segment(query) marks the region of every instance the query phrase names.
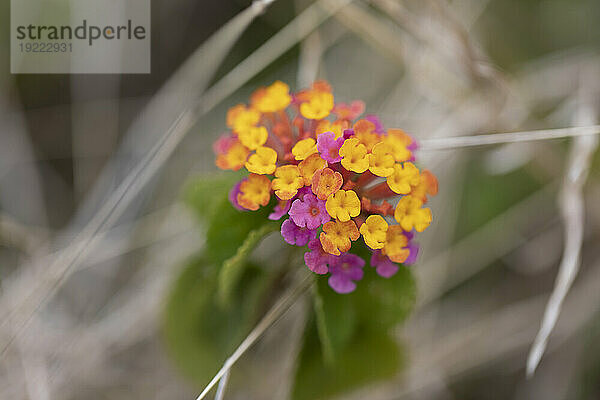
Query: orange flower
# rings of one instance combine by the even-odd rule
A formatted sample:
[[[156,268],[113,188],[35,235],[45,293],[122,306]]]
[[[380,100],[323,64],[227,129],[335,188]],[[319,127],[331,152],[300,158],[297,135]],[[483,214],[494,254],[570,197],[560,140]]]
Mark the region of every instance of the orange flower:
[[[381,141],[379,135],[373,132],[375,128],[375,126],[372,122],[365,119],[361,119],[354,124],[353,129],[355,134],[354,137],[358,139],[365,146],[370,153],[374,146]]]
[[[245,147],[235,138],[227,150],[224,154],[219,154],[216,159],[216,163],[217,167],[227,170],[232,170],[236,171],[243,167],[247,159],[249,154],[249,150]]]
[[[434,196],[438,193],[438,183],[437,179],[434,174],[427,170],[423,170],[420,175],[419,182],[416,186],[411,193],[411,195],[419,199],[425,203],[427,200],[427,195]]]
[[[330,84],[327,81],[323,80],[318,80],[314,82],[312,86],[312,90],[316,92],[323,92],[332,93],[332,88]]]
[[[234,124],[235,121],[242,111],[243,112],[246,108],[247,107],[243,104],[238,104],[238,105],[231,107],[227,112],[226,119],[226,123],[229,128],[233,128]]]
[[[344,120],[352,120],[356,118],[364,112],[365,106],[364,101],[356,100],[348,104],[344,103],[339,103],[335,106],[333,111],[340,119]]]
[[[320,240],[323,248],[326,252],[334,255],[338,255],[349,250],[351,246],[351,241],[354,241],[358,239],[360,235],[355,222],[351,220],[344,222],[336,220],[334,221],[329,221],[323,225],[323,231],[320,235]]]
[[[301,103],[304,102],[309,101],[312,96],[316,93],[321,92],[332,93],[332,89],[328,82],[322,80],[318,80],[313,83],[310,89],[300,90],[295,96],[296,100]]]
[[[343,183],[343,179],[342,175],[338,172],[334,171],[329,168],[324,168],[315,172],[313,177],[312,184],[312,191],[318,198],[322,200],[327,200],[328,196],[338,191],[341,187]]]

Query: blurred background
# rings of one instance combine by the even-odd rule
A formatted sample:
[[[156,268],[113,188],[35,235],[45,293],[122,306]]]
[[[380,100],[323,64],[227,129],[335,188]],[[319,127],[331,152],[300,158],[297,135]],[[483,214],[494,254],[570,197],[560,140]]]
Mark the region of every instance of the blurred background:
[[[423,142],[444,137],[598,124],[600,101],[600,2],[593,0],[310,0],[264,2],[236,1],[153,0],[152,5],[152,73],[148,75],[10,75],[9,70],[9,31],[0,32],[4,60],[0,65],[0,277],[3,286],[0,307],[0,399],[195,399],[203,384],[191,378],[165,341],[165,303],[186,260],[204,245],[202,230],[183,200],[183,188],[193,177],[216,173],[211,144],[224,129],[226,108],[245,101],[255,88],[281,79],[297,91],[318,78],[330,81],[337,101],[363,100],[388,128],[401,128]],[[434,223],[421,239],[423,254],[413,269],[417,285],[417,304],[407,322],[395,332],[406,348],[406,366],[394,379],[370,385],[341,398],[405,399],[600,399],[600,267],[599,263],[600,205],[599,156],[594,154],[582,195],[585,208],[581,266],[534,378],[525,379],[526,356],[537,332],[558,271],[566,236],[559,202],[578,190],[569,184],[568,173],[595,148],[593,143],[561,139],[453,149],[423,149],[418,160],[439,177],[440,193],[432,202]],[[305,296],[241,359],[259,372],[233,380],[225,398],[248,399],[288,398],[308,301]],[[0,12],[4,27],[10,26],[10,1],[2,1]],[[193,118],[180,112],[191,107]],[[263,246],[278,246],[277,239]]]

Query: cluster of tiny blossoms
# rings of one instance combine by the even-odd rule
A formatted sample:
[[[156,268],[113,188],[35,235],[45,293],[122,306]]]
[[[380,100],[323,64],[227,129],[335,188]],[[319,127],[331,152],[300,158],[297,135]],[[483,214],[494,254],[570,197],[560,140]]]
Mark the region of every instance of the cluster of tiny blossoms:
[[[311,88],[292,94],[285,83],[278,81],[267,87],[261,88],[252,94],[249,105],[239,104],[227,112],[227,124],[231,131],[220,137],[214,145],[217,167],[229,170],[247,169],[250,174],[233,187],[229,197],[233,205],[241,210],[257,210],[270,204],[273,193],[278,201],[268,218],[275,221],[286,217],[281,226],[281,234],[288,244],[309,247],[303,258],[309,269],[317,274],[329,274],[328,284],[339,293],[352,292],[363,275],[365,260],[349,252],[352,243],[361,237],[372,252],[370,263],[381,276],[388,278],[398,271],[398,263],[411,264],[415,262],[419,248],[413,241],[414,233],[424,231],[432,221],[431,209],[424,208],[428,196],[437,194],[437,179],[427,170],[420,171],[414,164],[415,141],[403,131],[396,129],[385,130],[376,116],[368,115],[360,119],[365,104],[358,100],[349,104],[335,103],[331,88],[325,81],[315,82]]]

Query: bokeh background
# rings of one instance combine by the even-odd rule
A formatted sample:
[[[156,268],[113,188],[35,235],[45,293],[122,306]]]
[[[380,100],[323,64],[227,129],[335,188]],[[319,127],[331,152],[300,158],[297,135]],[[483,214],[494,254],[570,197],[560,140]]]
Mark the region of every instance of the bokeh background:
[[[320,78],[331,82],[337,101],[364,100],[369,113],[379,114],[386,127],[402,128],[420,140],[487,133],[598,124],[600,101],[600,2],[593,0],[360,0],[274,1],[262,13],[248,12],[251,1],[152,1],[152,73],[148,75],[11,75],[9,71],[9,0],[0,4],[2,61],[0,65],[0,277],[2,284],[0,339],[0,399],[194,399],[204,383],[192,379],[165,339],[166,301],[187,259],[204,245],[202,229],[184,199],[184,186],[196,177],[216,172],[210,143],[224,130],[226,108],[246,100],[255,87],[281,79],[297,90]],[[404,370],[393,379],[369,385],[342,398],[399,399],[591,399],[600,398],[600,271],[598,247],[600,220],[600,163],[596,154],[583,190],[585,210],[581,267],[535,377],[526,380],[525,363],[553,286],[567,236],[559,204],[572,162],[583,156],[571,139],[419,152],[420,162],[439,176],[440,194],[431,202],[435,221],[420,241],[424,252],[413,270],[417,284],[417,304],[407,322],[395,332],[407,352]],[[248,399],[287,398],[309,299],[305,295],[241,360],[255,372],[232,369],[233,379],[225,398]],[[170,151],[146,161],[181,110],[193,106],[195,117]],[[140,179],[128,186],[127,207],[115,218],[99,215],[123,180],[140,164]],[[275,237],[263,246],[278,246]]]

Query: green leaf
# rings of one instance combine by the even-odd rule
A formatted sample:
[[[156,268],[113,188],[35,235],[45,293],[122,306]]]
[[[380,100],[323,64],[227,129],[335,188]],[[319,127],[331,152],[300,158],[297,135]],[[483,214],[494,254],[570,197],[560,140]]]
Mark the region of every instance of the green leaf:
[[[312,320],[307,330],[301,352],[292,393],[292,400],[309,400],[326,399],[359,387],[365,384],[391,378],[396,375],[403,363],[403,354],[400,347],[388,333],[379,331],[367,330],[358,330],[347,345],[347,350],[340,354],[333,364],[324,363],[316,325]]]
[[[374,267],[370,266],[371,251],[361,242],[353,244],[351,252],[358,255],[366,261],[364,269],[364,277],[357,285],[357,289],[349,295],[353,300],[356,311],[360,314],[360,320],[367,322],[370,327],[376,329],[387,329],[404,321],[416,303],[416,284],[412,272],[405,265],[400,265],[397,273],[389,278],[384,278],[378,275]]]
[[[218,370],[226,359],[246,336],[258,319],[270,279],[260,268],[252,265],[246,266],[233,295],[231,307],[225,310],[219,307],[217,300],[217,269],[206,261],[206,257],[198,257],[187,265],[173,287],[168,297],[164,317],[164,336],[169,350],[173,358],[184,373],[200,385],[205,385]]]
[[[329,365],[333,364],[335,359],[348,343],[356,329],[357,317],[351,297],[337,294],[327,286],[327,279],[321,277],[317,277],[317,281],[313,288],[313,299],[317,329],[325,361]]]
[[[226,172],[228,173],[199,177],[195,178],[185,186],[183,198],[186,204],[191,207],[201,222],[207,222],[214,214],[216,210],[221,203],[222,199],[227,197],[229,192],[236,182],[242,179],[242,174],[238,173]]]
[[[242,211],[235,208],[228,200],[228,194],[231,189],[243,176],[239,173],[229,173],[215,177],[203,177],[195,179],[189,184],[184,192],[185,201],[193,210],[206,227],[206,254],[210,262],[217,266],[222,265],[224,261],[234,256],[252,230],[262,227],[268,220],[268,215],[273,208],[274,202],[256,211]]]
[[[219,300],[220,304],[227,307],[231,306],[232,294],[234,289],[238,283],[245,269],[247,260],[251,253],[254,249],[266,235],[277,230],[278,226],[274,223],[270,223],[264,225],[260,228],[254,230],[250,232],[242,244],[237,250],[236,254],[225,261],[219,273],[218,292]]]
[[[360,314],[359,318],[363,321],[367,321],[371,329],[388,329],[404,321],[410,313],[414,306],[416,301],[416,285],[412,273],[406,266],[400,265],[398,272],[393,276],[389,278],[383,278],[376,274],[375,269],[367,266],[365,268],[365,276],[362,281],[358,283],[358,287],[354,298],[356,310]]]
[[[239,247],[243,244],[250,232],[264,225],[268,218],[269,210],[273,209],[270,206],[264,207],[257,211],[241,211],[234,208],[225,196],[220,199],[213,215],[209,222],[206,237],[206,253],[209,259],[214,265],[221,266],[224,261],[235,255]]]
[[[400,266],[399,271],[392,277],[387,279],[377,275],[375,269],[369,265],[370,251],[362,244],[356,243],[351,251],[367,261],[363,279],[359,282],[355,291],[349,294],[337,294],[328,286],[326,277],[318,277],[313,291],[314,309],[315,313],[305,333],[293,391],[293,398],[300,400],[328,398],[370,382],[390,378],[400,370],[403,359],[399,346],[390,334],[391,328],[404,321],[414,305],[416,297],[415,283],[411,271],[404,266]]]

